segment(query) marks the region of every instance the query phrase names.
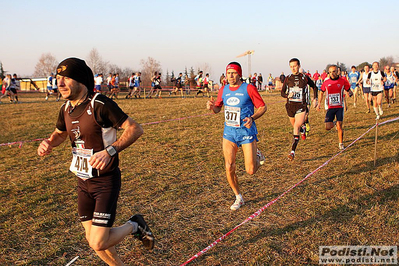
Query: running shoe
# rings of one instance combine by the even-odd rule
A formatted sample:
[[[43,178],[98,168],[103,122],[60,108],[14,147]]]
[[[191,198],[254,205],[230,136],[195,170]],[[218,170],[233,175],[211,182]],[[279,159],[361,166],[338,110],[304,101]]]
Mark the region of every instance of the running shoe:
[[[301,131],[300,129],[301,133],[301,137],[303,141],[304,140],[306,139],[306,127],[304,123],[301,127]]]
[[[265,161],[265,157],[259,149],[258,148],[256,154],[259,159],[260,165],[263,165]]]
[[[243,204],[244,206],[244,200],[241,198],[236,198],[235,202],[234,203],[230,208],[231,210],[235,210],[239,209]]]
[[[370,109],[369,108],[366,112],[366,113],[370,113]]]
[[[380,115],[377,115],[376,118],[376,120],[379,120],[380,119]]]
[[[308,136],[310,129],[310,124],[309,123],[305,123],[306,129],[306,136]]]
[[[294,151],[290,151],[292,152],[288,155],[288,159],[291,161],[293,161],[295,157],[295,152]]]
[[[45,98],[46,102],[48,100],[48,96],[46,96]]]
[[[149,250],[153,249],[155,240],[153,235],[142,215],[138,214],[131,216],[129,220],[130,221],[135,222],[139,225],[138,226],[137,232],[133,233],[134,237],[142,241],[144,247]]]
[[[340,150],[344,150],[344,144],[343,143],[339,143],[339,148]]]

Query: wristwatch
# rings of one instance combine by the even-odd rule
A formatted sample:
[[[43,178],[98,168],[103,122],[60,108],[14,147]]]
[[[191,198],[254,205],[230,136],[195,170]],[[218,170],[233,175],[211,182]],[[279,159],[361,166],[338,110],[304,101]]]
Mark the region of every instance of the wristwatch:
[[[105,149],[111,157],[115,156],[117,154],[117,150],[112,146],[110,145],[105,148]]]

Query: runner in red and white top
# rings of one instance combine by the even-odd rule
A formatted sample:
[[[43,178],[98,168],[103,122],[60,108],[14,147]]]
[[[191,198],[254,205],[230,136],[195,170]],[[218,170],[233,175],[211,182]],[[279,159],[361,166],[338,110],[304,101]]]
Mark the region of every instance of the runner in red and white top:
[[[320,75],[318,72],[318,70],[316,70],[316,71],[313,75],[313,81],[315,82],[319,79]]]
[[[323,74],[322,72],[321,77],[323,81],[327,78],[328,74],[327,74],[326,70],[323,70]]]
[[[318,111],[320,110],[320,106],[323,99],[324,94],[326,91],[326,95],[327,103],[328,107],[325,119],[325,124],[326,130],[330,130],[336,125],[338,131],[339,145],[339,149],[344,149],[343,140],[343,125],[344,103],[344,90],[348,91],[350,98],[353,94],[350,89],[350,85],[347,79],[340,78],[338,74],[338,68],[335,64],[329,67],[330,79],[326,80],[323,84],[321,88],[321,94],[318,101],[317,110]],[[333,120],[336,116],[336,121]]]

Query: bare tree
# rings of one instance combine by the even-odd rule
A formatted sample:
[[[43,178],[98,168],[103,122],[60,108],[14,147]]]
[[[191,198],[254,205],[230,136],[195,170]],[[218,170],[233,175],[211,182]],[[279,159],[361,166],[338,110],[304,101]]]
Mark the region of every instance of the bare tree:
[[[0,77],[2,80],[5,76],[5,71],[4,71],[2,62],[0,62]]]
[[[108,64],[110,63],[103,61],[103,60],[96,48],[93,48],[90,52],[88,56],[87,63],[92,70],[94,74],[105,73],[107,72]]]
[[[385,66],[392,66],[394,63],[395,62],[393,56],[386,56],[388,57],[384,57],[380,58],[379,65],[380,63],[380,70],[383,70]]]
[[[36,65],[33,77],[46,77],[55,71],[58,64],[58,62],[54,56],[50,53],[45,53],[40,56],[39,61]]]
[[[338,61],[337,62],[335,65],[339,67],[340,68],[342,72],[347,71],[348,71],[347,66],[345,64]],[[326,71],[328,71],[329,67],[334,64],[329,64],[326,66]]]
[[[371,64],[366,61],[362,63],[357,66],[357,70],[359,71],[363,70],[363,69],[366,65],[371,66]]]
[[[204,77],[206,73],[209,73],[212,77],[212,70],[209,64],[208,63],[204,63],[197,66],[198,70],[202,70],[204,74]]]
[[[151,77],[153,76],[154,72],[158,72],[161,71],[161,67],[160,62],[151,57],[148,57],[146,61],[143,59],[140,61],[142,77],[143,85],[145,86],[149,86],[151,83]]]
[[[116,73],[121,74],[123,70],[118,66],[114,64],[110,64],[108,67],[108,71],[111,73],[116,74]]]

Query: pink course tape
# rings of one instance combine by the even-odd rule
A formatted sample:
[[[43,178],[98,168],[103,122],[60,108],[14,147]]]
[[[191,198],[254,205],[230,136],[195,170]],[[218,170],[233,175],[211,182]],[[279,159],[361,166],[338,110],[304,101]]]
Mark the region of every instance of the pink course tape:
[[[223,240],[232,233],[240,227],[249,221],[258,216],[265,210],[276,202],[296,187],[302,183],[306,180],[311,176],[327,165],[331,161],[363,137],[374,128],[377,126],[375,124],[359,137],[356,139],[345,148],[338,153],[333,156],[328,160],[307,175],[301,180],[277,197],[265,205],[238,225],[206,247],[206,248],[196,254],[179,266],[186,265],[205,253],[210,249]],[[382,122],[378,124],[381,125],[398,120],[399,120],[399,117]]]

